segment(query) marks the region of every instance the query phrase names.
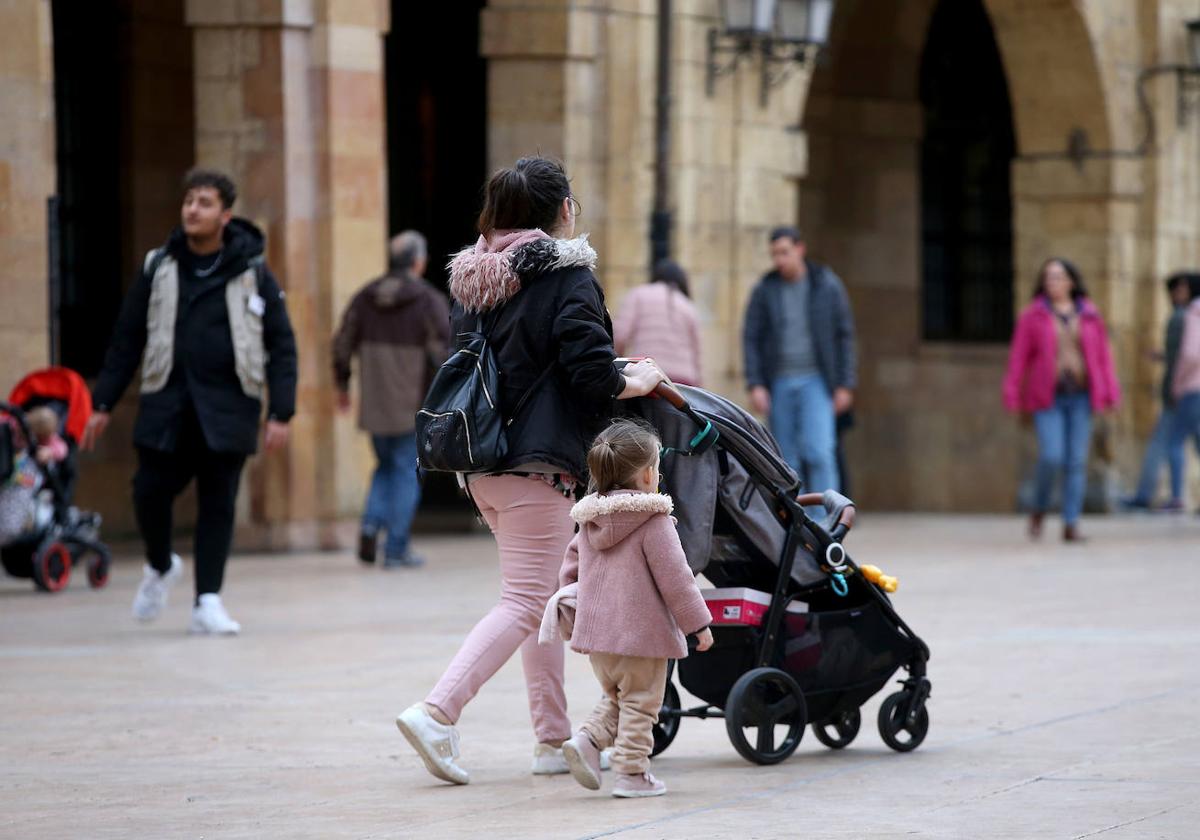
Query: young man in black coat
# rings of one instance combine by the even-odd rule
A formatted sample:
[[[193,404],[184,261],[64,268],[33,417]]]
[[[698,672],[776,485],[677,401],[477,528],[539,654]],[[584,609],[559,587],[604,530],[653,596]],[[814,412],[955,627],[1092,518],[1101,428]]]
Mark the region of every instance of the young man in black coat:
[[[182,559],[171,551],[172,503],[194,477],[197,485],[198,513],[194,545],[196,596],[190,628],[193,633],[236,635],[241,626],[227,614],[219,595],[233,534],[237,489],[246,457],[256,451],[264,398],[268,401],[264,446],[269,451],[285,446],[295,405],[297,364],[295,340],[279,286],[263,261],[263,234],[249,222],[231,215],[237,191],[231,179],[217,171],[194,169],[185,178],[181,222],[162,247],[148,253],[122,307],[93,396],[96,411],[84,432],[83,449],[90,449],[108,425],[110,412],[142,364],[141,394],[134,436],[139,465],[133,483],[134,505],[148,560],[132,609],[135,619],[151,621],[164,609],[169,589],[182,574]]]

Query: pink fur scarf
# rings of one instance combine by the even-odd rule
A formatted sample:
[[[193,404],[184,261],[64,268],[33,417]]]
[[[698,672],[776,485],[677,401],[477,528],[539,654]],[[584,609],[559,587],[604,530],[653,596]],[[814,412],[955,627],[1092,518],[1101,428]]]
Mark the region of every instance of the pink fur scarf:
[[[468,311],[478,312],[490,310],[514,296],[521,288],[521,275],[527,276],[555,268],[579,266],[594,270],[597,257],[585,236],[570,240],[555,240],[539,229],[495,231],[490,238],[480,236],[477,242],[455,254],[448,265],[450,276],[449,286],[452,297]]]

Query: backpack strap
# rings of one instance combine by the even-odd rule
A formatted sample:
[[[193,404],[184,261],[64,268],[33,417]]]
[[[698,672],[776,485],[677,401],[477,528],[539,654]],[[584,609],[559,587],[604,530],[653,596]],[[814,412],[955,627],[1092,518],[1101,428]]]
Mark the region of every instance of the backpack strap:
[[[523,407],[554,370],[557,364],[556,359],[539,375],[518,401],[509,416],[504,422],[505,427],[511,426]],[[482,311],[477,313],[476,330],[484,337],[490,351],[490,336],[498,323],[500,314],[507,302],[506,300],[489,313],[492,317],[490,327],[484,332]]]
[[[148,250],[145,256],[143,264],[143,273],[145,277],[152,281],[159,267],[166,256],[168,250],[166,246]]]

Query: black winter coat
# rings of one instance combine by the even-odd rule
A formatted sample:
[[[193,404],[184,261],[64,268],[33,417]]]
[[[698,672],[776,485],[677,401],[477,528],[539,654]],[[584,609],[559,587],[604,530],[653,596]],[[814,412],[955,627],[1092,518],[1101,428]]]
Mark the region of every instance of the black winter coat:
[[[175,229],[165,246],[180,264],[180,291],[175,333],[173,369],[163,390],[141,395],[134,433],[134,445],[167,452],[175,450],[184,413],[193,407],[210,450],[250,454],[256,451],[262,412],[262,402],[245,394],[237,376],[225,296],[226,282],[246,269],[250,259],[263,253],[263,234],[247,220],[235,218],[226,226],[221,263],[209,277],[197,278],[183,267],[188,258],[183,230]],[[97,409],[111,410],[137,372],[147,338],[147,313],[152,279],[141,267],[124,301],[102,369],[92,394]],[[264,267],[257,292],[266,304],[262,317],[270,418],[286,423],[295,412],[297,372],[296,344],[281,289],[270,271]]]
[[[450,316],[453,334],[474,330],[478,318],[489,336],[501,378],[500,411],[507,422],[508,456],[499,467],[501,471],[532,462],[549,463],[582,480],[587,479],[586,454],[593,437],[611,420],[615,396],[624,388],[624,380],[616,367],[611,324],[602,290],[589,266],[595,252],[555,240],[544,240],[520,249],[512,262],[521,282],[520,291],[496,308],[480,316],[455,302]],[[546,370],[549,374],[532,392],[515,417],[510,414]]]

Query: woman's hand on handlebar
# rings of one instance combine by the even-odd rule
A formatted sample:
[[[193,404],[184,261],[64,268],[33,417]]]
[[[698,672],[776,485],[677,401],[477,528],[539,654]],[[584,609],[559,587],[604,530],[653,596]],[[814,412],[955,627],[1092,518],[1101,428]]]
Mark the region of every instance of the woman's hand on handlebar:
[[[618,394],[618,399],[628,399],[647,395],[651,393],[660,382],[666,381],[665,375],[652,359],[647,358],[628,365],[623,369],[622,374],[625,380],[625,388]]]

